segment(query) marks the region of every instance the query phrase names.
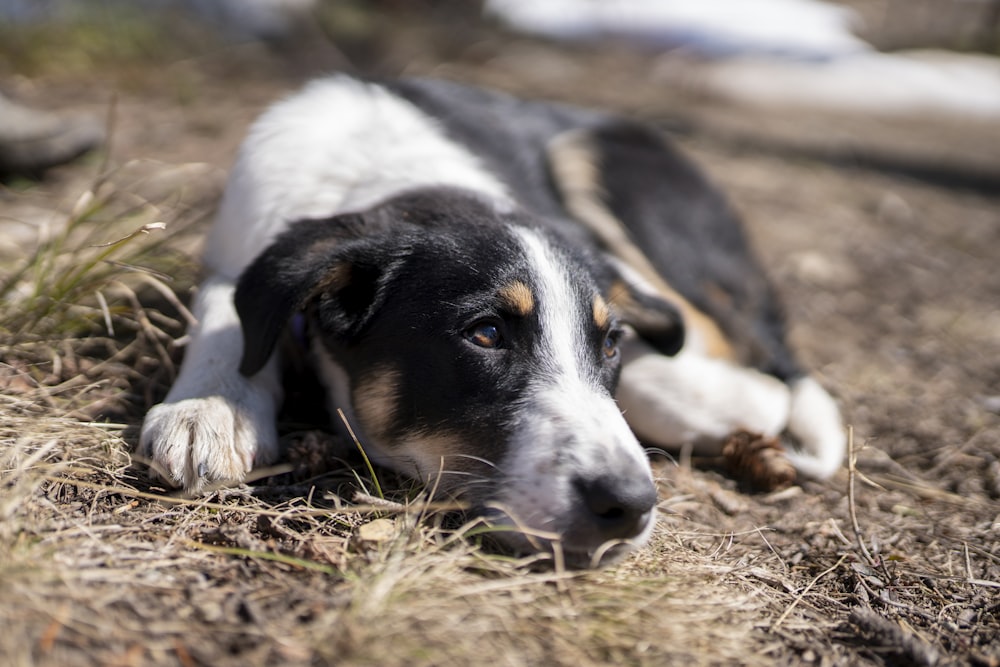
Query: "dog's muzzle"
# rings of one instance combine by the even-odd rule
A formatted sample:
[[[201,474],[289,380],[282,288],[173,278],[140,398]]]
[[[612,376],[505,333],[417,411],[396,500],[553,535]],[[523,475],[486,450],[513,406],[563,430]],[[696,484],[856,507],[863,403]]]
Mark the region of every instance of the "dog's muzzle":
[[[495,511],[488,512],[499,524],[518,529],[521,534],[497,535],[500,540],[520,551],[535,550],[561,551],[567,563],[578,568],[606,564],[646,542],[651,534],[655,520],[657,491],[648,461],[639,443],[629,430],[613,402],[605,397],[584,394],[575,401],[537,399],[535,418],[524,421],[504,466],[506,479],[501,485],[502,492],[492,499]]]

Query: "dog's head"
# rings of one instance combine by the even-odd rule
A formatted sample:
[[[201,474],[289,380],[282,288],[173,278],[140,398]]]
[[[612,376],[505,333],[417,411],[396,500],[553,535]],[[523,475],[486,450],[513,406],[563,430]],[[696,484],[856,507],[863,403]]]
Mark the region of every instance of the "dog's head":
[[[295,224],[254,261],[240,279],[235,299],[244,331],[243,374],[252,375],[269,359],[281,331],[295,312],[304,312],[318,354],[345,379],[356,423],[377,461],[467,498],[480,512],[505,527],[501,540],[521,550],[558,544],[570,563],[580,564],[626,552],[629,544],[644,543],[652,529],[656,496],[648,461],[612,398],[621,365],[618,343],[625,330],[607,293],[620,291],[622,281],[598,255],[571,250],[520,212],[504,211],[471,195],[449,190],[433,190],[407,195],[363,213]],[[670,304],[659,302],[655,333],[668,352],[675,352],[684,336],[680,318]]]

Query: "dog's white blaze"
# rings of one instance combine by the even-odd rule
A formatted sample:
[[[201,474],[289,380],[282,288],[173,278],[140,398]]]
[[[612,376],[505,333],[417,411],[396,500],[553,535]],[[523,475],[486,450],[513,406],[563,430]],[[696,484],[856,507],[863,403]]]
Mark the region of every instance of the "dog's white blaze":
[[[540,530],[564,528],[564,522],[580,509],[573,485],[575,478],[594,479],[604,475],[627,477],[633,475],[651,476],[651,471],[642,449],[626,423],[614,400],[600,387],[588,341],[587,328],[591,319],[590,306],[575,296],[571,276],[546,241],[532,230],[516,229],[534,272],[533,278],[540,327],[539,356],[547,362],[546,372],[536,379],[525,418],[512,441],[507,463],[508,484],[499,502],[504,509],[529,527]],[[652,521],[634,541],[639,545],[646,540],[652,528]]]
[[[571,384],[585,381],[586,369],[584,342],[587,337],[583,324],[589,316],[582,312],[568,275],[548,244],[538,234],[526,229],[515,229],[535,273],[534,279],[541,337],[540,343],[544,350],[541,356],[547,361],[552,374],[561,383]]]

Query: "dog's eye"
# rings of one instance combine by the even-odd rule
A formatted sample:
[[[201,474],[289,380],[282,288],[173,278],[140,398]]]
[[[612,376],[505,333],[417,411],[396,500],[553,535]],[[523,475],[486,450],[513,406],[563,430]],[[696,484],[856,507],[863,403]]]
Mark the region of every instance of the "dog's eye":
[[[487,348],[497,348],[501,346],[502,338],[499,328],[496,324],[489,322],[478,322],[467,329],[464,333],[467,340],[480,347]]]
[[[620,335],[620,331],[614,330],[607,334],[603,342],[602,349],[605,358],[610,360],[617,356],[618,352],[618,346]]]

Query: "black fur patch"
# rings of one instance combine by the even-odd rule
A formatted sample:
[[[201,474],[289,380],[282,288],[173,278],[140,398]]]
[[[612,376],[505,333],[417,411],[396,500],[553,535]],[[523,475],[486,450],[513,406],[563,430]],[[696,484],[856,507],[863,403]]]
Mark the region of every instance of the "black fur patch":
[[[600,159],[599,171],[608,206],[663,278],[695,306],[718,323],[737,352],[737,360],[786,380],[802,373],[786,343],[783,309],[776,293],[752,251],[741,224],[721,193],[713,186],[693,163],[683,156],[658,133],[638,123],[619,121],[592,130],[591,139]]]
[[[548,362],[538,348],[541,326],[537,309],[519,308],[505,291],[518,282],[536,294],[535,271],[513,229],[538,226],[536,219],[524,213],[501,214],[472,194],[446,188],[413,192],[362,214],[296,223],[255,260],[239,280],[235,301],[246,339],[241,373],[252,374],[266,362],[283,327],[295,312],[304,311],[310,328],[347,373],[353,387],[370,387],[374,369],[391,369],[393,406],[374,409],[383,423],[361,425],[365,431],[379,434],[382,446],[390,450],[416,435],[466,448],[451,454],[502,461],[507,435],[515,425],[534,378],[546,377]],[[605,354],[604,340],[616,325],[612,320],[599,327],[590,316],[598,289],[588,254],[565,252],[559,260],[571,276],[592,355],[592,375],[610,398],[617,381],[620,361]],[[469,328],[486,321],[496,328],[503,342],[495,348],[484,348],[469,340]],[[448,465],[469,469],[471,458]]]
[[[557,104],[522,100],[499,92],[477,89],[450,82],[416,79],[393,83],[388,87],[440,120],[454,140],[465,145],[507,183],[522,204],[541,215],[547,225],[577,247],[599,248],[601,244],[565,211],[545,159],[545,147],[564,131],[585,130],[598,153],[601,184],[607,205],[663,279],[700,310],[715,320],[736,352],[736,360],[787,380],[802,374],[786,342],[782,304],[749,246],[740,221],[721,194],[694,164],[649,126],[601,113]],[[683,342],[683,324],[674,306],[654,296],[633,291],[633,295],[649,313],[642,319],[654,327],[636,326],[642,336],[664,354],[675,354]],[[621,276],[606,265],[600,280],[605,291]]]

